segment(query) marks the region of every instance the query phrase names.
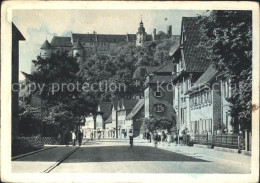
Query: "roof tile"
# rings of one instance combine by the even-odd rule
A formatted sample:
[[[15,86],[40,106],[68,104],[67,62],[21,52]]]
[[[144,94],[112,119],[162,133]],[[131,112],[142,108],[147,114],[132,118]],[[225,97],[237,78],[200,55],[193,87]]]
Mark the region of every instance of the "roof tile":
[[[183,17],[182,21],[183,25],[183,31],[185,35],[186,39],[183,44],[183,50],[185,63],[187,72],[202,72],[206,70],[210,64],[211,63],[207,61],[207,50],[204,48],[198,46],[201,40],[200,29],[200,24],[198,24],[198,18],[196,17]]]
[[[51,46],[56,47],[70,47],[72,46],[71,39],[70,37],[64,37],[54,36],[51,42]]]

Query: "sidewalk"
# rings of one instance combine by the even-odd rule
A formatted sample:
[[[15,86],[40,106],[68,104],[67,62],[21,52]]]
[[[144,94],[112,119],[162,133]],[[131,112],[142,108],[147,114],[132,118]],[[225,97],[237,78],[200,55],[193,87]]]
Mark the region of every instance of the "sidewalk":
[[[174,152],[179,153],[190,156],[197,157],[204,157],[212,159],[217,160],[225,161],[238,164],[247,166],[251,166],[251,156],[247,156],[247,155],[233,153],[215,150],[213,149],[202,148],[191,146],[184,146],[178,145],[176,146],[175,144],[171,143],[170,146],[170,148],[166,142],[164,146],[161,145],[163,144],[158,145],[158,148],[161,149],[168,150]],[[154,146],[154,144],[153,142],[149,143],[148,142],[146,143],[150,146]]]

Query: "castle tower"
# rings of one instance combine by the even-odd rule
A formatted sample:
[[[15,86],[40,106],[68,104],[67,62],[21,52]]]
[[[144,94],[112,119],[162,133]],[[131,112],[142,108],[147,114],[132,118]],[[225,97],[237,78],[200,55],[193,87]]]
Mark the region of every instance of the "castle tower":
[[[49,58],[51,56],[52,52],[52,47],[48,41],[47,38],[46,40],[43,44],[40,49],[41,49],[40,54],[41,57],[44,58]]]
[[[140,24],[140,25],[138,29],[138,32],[136,34],[136,46],[143,46],[143,45],[147,38],[147,32],[146,34],[145,29],[143,25],[142,18]]]
[[[73,57],[78,56],[78,61],[82,60],[83,59],[84,49],[80,41],[78,40],[72,48],[73,52]]]

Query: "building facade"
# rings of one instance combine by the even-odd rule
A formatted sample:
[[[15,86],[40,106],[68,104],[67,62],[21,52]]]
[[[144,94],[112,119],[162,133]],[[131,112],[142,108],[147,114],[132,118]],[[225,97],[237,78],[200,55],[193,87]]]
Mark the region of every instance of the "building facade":
[[[177,128],[179,131],[183,131],[185,129],[191,129],[190,99],[186,92],[190,89],[192,84],[196,82],[199,77],[203,74],[210,64],[206,59],[207,55],[207,51],[203,48],[198,46],[200,42],[201,36],[199,30],[199,26],[197,23],[197,17],[183,17],[182,21],[180,42],[179,46],[175,46],[171,49],[170,54],[173,58],[174,66],[172,81],[173,85],[175,86],[173,92],[173,107],[176,114]]]
[[[144,91],[144,95],[145,103],[144,101],[145,118],[153,117],[158,120],[165,118],[171,121],[173,120],[174,116],[173,106],[172,101],[173,101],[172,90],[172,86],[168,84],[172,77],[173,67],[174,66],[172,62],[169,62],[164,65],[160,67],[159,67],[154,71],[146,76],[146,87]]]

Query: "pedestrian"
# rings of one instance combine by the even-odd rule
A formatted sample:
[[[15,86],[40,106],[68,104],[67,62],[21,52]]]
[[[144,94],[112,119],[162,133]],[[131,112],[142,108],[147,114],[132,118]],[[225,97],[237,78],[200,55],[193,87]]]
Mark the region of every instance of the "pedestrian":
[[[83,137],[83,133],[81,129],[78,134],[78,138],[79,146],[81,146]]]
[[[183,143],[183,133],[182,131],[179,135],[179,143],[182,147]]]
[[[167,141],[169,147],[172,139],[172,137],[170,133],[168,133],[167,136]]]
[[[129,136],[130,148],[134,147],[133,146],[133,132],[131,128],[129,131]]]
[[[67,148],[69,145],[70,138],[70,134],[68,130],[65,135],[65,142]]]
[[[164,131],[162,131],[161,137],[162,141],[162,145],[163,147],[166,140],[166,135]]]
[[[179,137],[178,136],[178,131],[177,134],[176,132],[174,136],[175,136],[174,140],[175,138],[175,146],[177,146]]]
[[[149,142],[150,140],[150,133],[148,132],[146,137]]]
[[[98,139],[100,142],[101,136],[101,131],[99,129],[97,133],[98,133]]]
[[[90,137],[91,141],[93,141],[93,132],[91,132]]]
[[[158,143],[160,146],[162,138],[161,137],[161,132],[159,132],[158,135]]]
[[[72,131],[72,141],[74,147],[76,143],[76,135],[74,131]]]
[[[155,148],[157,148],[158,143],[160,140],[158,133],[156,131],[155,137],[154,135],[154,140]]]

